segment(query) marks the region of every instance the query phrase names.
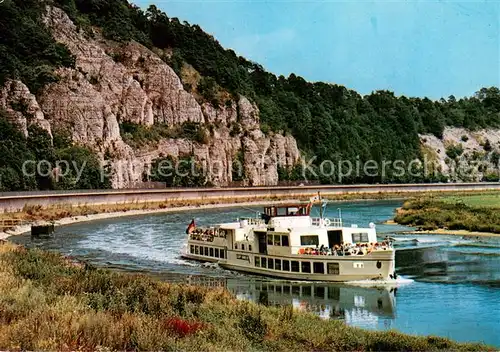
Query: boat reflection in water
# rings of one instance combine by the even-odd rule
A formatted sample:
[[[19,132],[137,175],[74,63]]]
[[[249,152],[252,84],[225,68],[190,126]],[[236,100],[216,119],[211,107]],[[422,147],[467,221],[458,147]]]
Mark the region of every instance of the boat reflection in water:
[[[343,320],[348,324],[370,328],[377,328],[380,317],[386,323],[394,318],[395,306],[395,296],[397,288],[373,287],[362,287],[322,282],[318,283],[305,282],[276,281],[253,279],[243,280],[239,278],[219,278],[197,277],[192,276],[188,282],[199,285],[224,287],[234,294],[238,299],[251,301],[265,305],[278,306],[287,306],[292,305],[297,311],[311,312],[323,318]]]

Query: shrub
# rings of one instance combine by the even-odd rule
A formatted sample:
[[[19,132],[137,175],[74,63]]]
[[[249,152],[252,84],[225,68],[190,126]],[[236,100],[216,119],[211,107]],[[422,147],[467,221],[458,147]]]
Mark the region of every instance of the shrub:
[[[164,323],[165,328],[177,335],[177,336],[182,337],[193,334],[203,329],[204,325],[200,322],[194,321],[190,321],[177,317],[167,319]]]
[[[255,343],[260,343],[264,338],[267,332],[267,324],[263,321],[260,309],[251,308],[247,306],[243,306],[240,310],[238,314],[240,316],[239,323],[239,327],[247,338]]]
[[[463,148],[461,144],[457,144],[455,145],[451,145],[446,148],[446,154],[450,159],[454,160],[460,156],[461,156],[463,152]]]

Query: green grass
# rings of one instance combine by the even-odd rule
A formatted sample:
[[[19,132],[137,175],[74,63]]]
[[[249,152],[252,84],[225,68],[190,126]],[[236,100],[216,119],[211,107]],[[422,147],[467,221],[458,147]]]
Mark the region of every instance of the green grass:
[[[416,226],[423,230],[434,230],[438,229],[459,230],[464,230],[477,232],[500,233],[500,212],[494,206],[494,195],[487,196],[454,197],[440,197],[436,198],[426,197],[407,200],[397,212],[394,221],[400,224],[405,225]]]
[[[457,204],[462,203],[470,207],[481,207],[496,208],[500,208],[500,193],[497,193],[459,196],[461,195],[448,196],[440,197],[439,199],[446,203],[453,204]]]
[[[395,331],[379,332],[350,327],[339,321],[325,321],[314,315],[294,311],[292,307],[267,307],[237,300],[227,290],[165,283],[146,276],[119,273],[74,263],[56,254],[0,242],[0,350],[150,350],[189,351],[313,351],[386,351],[390,350],[407,351],[460,350],[475,351],[494,350],[494,348],[479,344],[459,344],[445,338],[406,335]]]

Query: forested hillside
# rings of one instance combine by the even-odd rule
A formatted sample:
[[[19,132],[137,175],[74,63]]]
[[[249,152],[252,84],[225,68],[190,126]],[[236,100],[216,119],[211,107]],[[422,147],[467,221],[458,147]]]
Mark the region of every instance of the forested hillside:
[[[317,164],[323,160],[398,160],[408,161],[421,156],[419,133],[430,133],[440,137],[446,125],[475,129],[500,126],[500,92],[497,87],[482,88],[472,97],[457,100],[453,96],[436,101],[425,98],[399,97],[388,91],[378,91],[364,97],[340,85],[320,82],[310,83],[292,73],[289,77],[277,76],[268,72],[260,65],[237,55],[231,50],[227,50],[198,26],[169,17],[153,5],[144,11],[124,0],[52,0],[53,4],[65,10],[76,24],[91,35],[93,27],[99,27],[106,38],[122,42],[134,40],[150,48],[161,49],[163,59],[182,77],[182,68],[189,63],[202,77],[194,88],[190,82],[184,81],[185,90],[197,92],[214,105],[222,104],[220,90],[235,96],[241,94],[256,102],[260,110],[261,128],[263,132],[278,131],[293,134],[302,152],[308,156],[317,155]],[[43,4],[37,0],[5,0],[0,11],[1,30],[0,37],[0,80],[10,77],[20,78],[34,91],[44,84],[55,79],[51,73],[54,67],[74,65],[72,58],[64,47],[54,42],[39,19]],[[379,178],[351,176],[342,182],[381,182]],[[300,173],[281,170],[281,178],[298,178]],[[385,182],[400,181],[431,181],[406,178],[393,178],[389,175]],[[335,182],[334,177],[321,180],[325,182]]]
[[[109,177],[101,178],[99,159],[90,149],[79,146],[73,145],[66,135],[54,135],[52,144],[50,137],[46,131],[34,125],[29,127],[29,136],[25,137],[13,124],[10,123],[0,110],[0,191],[22,190],[73,189],[85,189],[110,188]],[[57,172],[52,171],[51,166],[58,166]],[[60,160],[67,160],[68,164],[62,163],[56,164]],[[81,171],[81,176],[77,178],[77,173]],[[56,174],[65,175],[64,177],[60,177]],[[38,162],[44,160],[43,164]]]

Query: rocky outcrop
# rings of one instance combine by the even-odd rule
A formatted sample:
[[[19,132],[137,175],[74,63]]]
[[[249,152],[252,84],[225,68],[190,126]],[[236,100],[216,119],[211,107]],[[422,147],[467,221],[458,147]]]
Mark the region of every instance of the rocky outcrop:
[[[450,181],[481,181],[487,174],[498,174],[499,168],[498,159],[494,156],[500,154],[500,129],[487,129],[472,131],[463,128],[447,127],[443,130],[443,135],[441,139],[433,135],[420,135],[420,139],[424,156],[427,162],[436,165],[438,170],[448,177]]]
[[[214,106],[207,102],[199,103],[192,94],[184,90],[181,80],[169,66],[155,53],[137,42],[118,44],[101,39],[98,30],[90,37],[78,29],[61,9],[48,6],[43,20],[57,41],[67,46],[76,59],[76,69],[61,68],[55,72],[59,79],[45,87],[36,99],[21,82],[10,81],[1,89],[0,104],[21,127],[26,135],[29,123],[37,123],[49,130],[63,129],[69,131],[74,141],[92,148],[110,163],[112,172],[112,183],[115,188],[127,187],[141,180],[155,158],[170,156],[177,158],[191,156],[205,170],[210,181],[217,185],[226,185],[232,181],[235,160],[242,161],[241,169],[249,185],[272,185],[278,182],[278,166],[291,167],[299,161],[300,155],[294,137],[277,134],[265,136],[260,129],[259,111],[256,105],[243,96],[229,100],[219,106]],[[182,138],[166,138],[137,150],[125,143],[120,134],[120,125],[123,121],[148,126],[159,124],[171,127],[181,126],[185,123],[194,123],[204,127],[207,137],[202,143]]]
[[[26,137],[28,134],[28,128],[32,123],[46,130],[51,134],[51,130],[49,121],[45,120],[44,115],[34,95],[30,93],[28,87],[22,82],[15,80],[7,80],[3,87],[0,88],[0,106],[8,115],[14,123],[18,126]]]

